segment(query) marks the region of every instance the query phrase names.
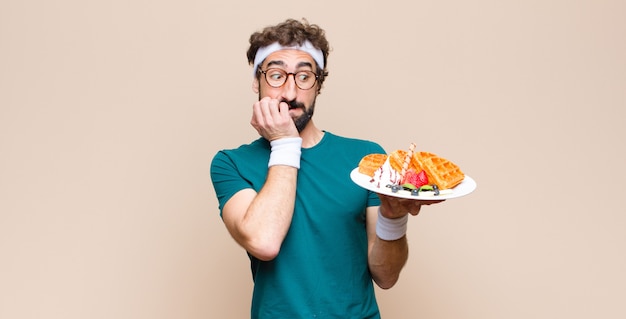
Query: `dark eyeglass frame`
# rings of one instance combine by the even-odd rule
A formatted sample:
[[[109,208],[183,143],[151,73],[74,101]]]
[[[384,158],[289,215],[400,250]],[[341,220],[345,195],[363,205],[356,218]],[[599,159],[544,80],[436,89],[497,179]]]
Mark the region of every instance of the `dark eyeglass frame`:
[[[266,70],[259,68],[259,72],[263,74],[267,84],[274,88],[279,88],[283,86],[287,82],[290,75],[292,75],[294,80],[295,85],[302,90],[308,90],[312,89],[319,80],[319,76],[314,72],[309,70],[294,72],[286,72],[285,70],[278,68],[270,68]],[[279,85],[272,85],[267,78],[267,73],[272,70],[278,71],[284,74],[284,82]],[[314,78],[314,80],[311,85],[311,87],[305,88],[301,87],[296,79],[296,76],[301,73],[306,73],[307,75],[312,74]]]

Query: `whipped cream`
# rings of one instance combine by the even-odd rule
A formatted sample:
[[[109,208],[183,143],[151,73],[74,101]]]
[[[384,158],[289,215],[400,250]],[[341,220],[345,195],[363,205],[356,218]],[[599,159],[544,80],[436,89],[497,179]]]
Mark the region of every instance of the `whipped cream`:
[[[387,158],[383,165],[375,171],[374,175],[370,182],[378,188],[384,188],[388,185],[398,185],[401,181],[401,177],[400,172],[398,172],[392,168],[389,162],[389,158]]]

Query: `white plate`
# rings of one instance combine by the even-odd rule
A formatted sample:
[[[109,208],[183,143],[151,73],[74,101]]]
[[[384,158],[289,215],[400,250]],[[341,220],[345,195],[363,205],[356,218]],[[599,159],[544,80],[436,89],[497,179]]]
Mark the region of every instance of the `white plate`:
[[[371,182],[372,177],[358,172],[358,167],[352,170],[350,175],[351,179],[359,186],[374,192],[390,196],[402,198],[424,200],[441,200],[461,197],[469,194],[475,190],[477,186],[476,182],[470,177],[466,175],[463,181],[458,185],[452,189],[442,190],[440,195],[434,195],[434,192],[420,192],[418,196],[411,195],[409,191],[402,190],[395,193],[390,190],[392,189],[381,184],[381,187],[377,187],[377,185]]]

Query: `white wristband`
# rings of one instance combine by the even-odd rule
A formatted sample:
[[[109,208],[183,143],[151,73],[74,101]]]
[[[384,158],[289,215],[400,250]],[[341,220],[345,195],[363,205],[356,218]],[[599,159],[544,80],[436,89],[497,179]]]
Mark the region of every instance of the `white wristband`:
[[[376,227],[376,233],[379,238],[385,240],[390,241],[399,239],[403,237],[407,232],[408,214],[403,217],[398,218],[394,219],[387,218],[382,215],[379,207],[378,213],[378,217]]]
[[[276,165],[285,165],[294,167],[300,169],[300,163],[302,138],[298,137],[294,137],[292,138],[284,138],[276,140],[270,142],[271,148],[270,158],[268,163],[268,167]]]

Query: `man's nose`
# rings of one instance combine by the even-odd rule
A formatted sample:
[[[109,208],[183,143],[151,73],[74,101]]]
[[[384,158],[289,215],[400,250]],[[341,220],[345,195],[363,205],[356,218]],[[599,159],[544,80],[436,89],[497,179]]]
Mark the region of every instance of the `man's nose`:
[[[293,74],[288,74],[287,77],[286,81],[283,86],[282,89],[282,97],[287,100],[290,101],[294,100],[296,98],[298,89],[295,83],[295,75]]]

